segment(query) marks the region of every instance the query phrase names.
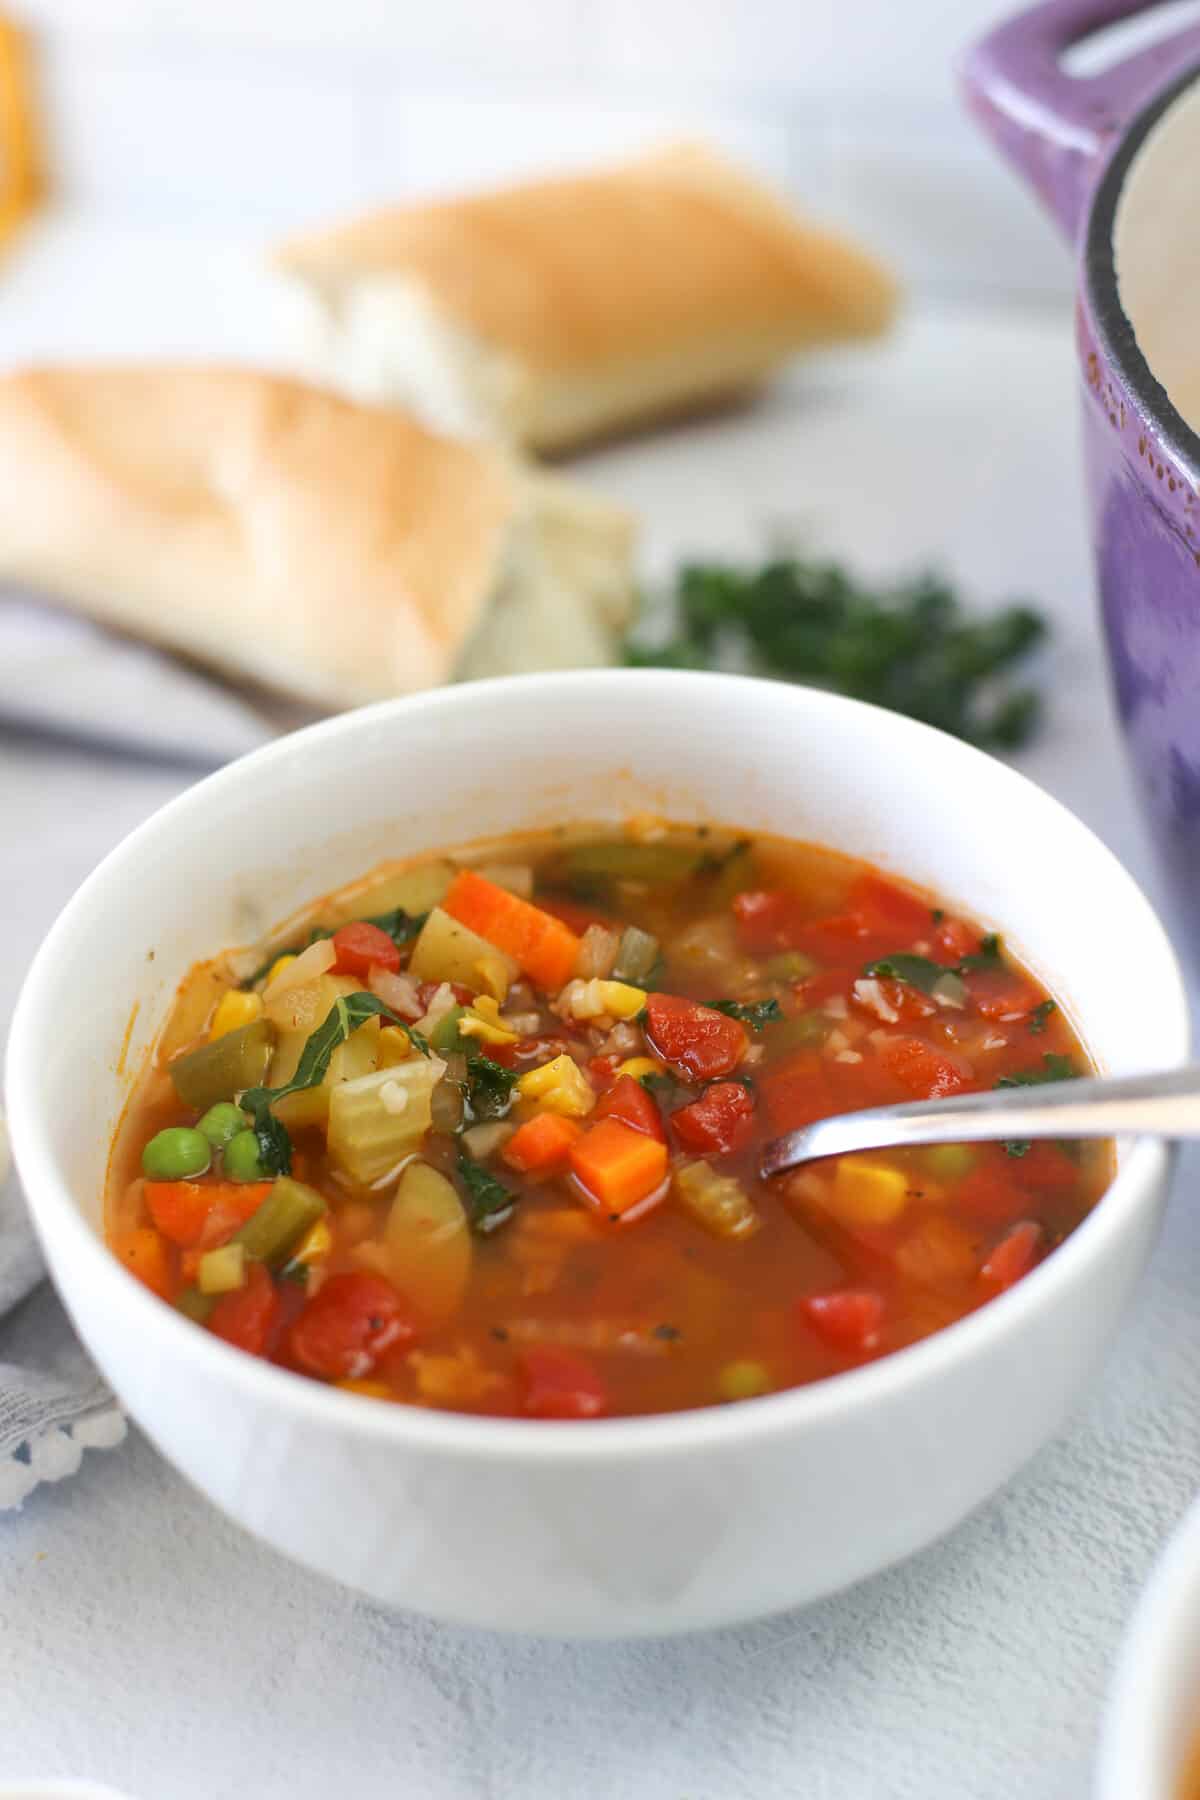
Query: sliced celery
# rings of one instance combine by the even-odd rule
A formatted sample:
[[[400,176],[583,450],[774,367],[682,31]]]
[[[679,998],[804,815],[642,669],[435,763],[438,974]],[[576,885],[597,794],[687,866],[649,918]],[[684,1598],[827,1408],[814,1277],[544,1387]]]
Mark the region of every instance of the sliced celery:
[[[282,1264],[315,1221],[326,1212],[326,1202],[316,1190],[287,1176],[280,1176],[274,1182],[270,1192],[259,1208],[234,1236],[233,1243],[241,1245],[247,1258],[274,1266]]]
[[[270,1062],[275,1036],[274,1029],[266,1019],[258,1019],[178,1058],[169,1065],[169,1072],[177,1093],[185,1105],[203,1112],[218,1102],[230,1100],[237,1094],[262,1082]]]
[[[446,1063],[436,1056],[422,1057],[338,1085],[331,1090],[327,1141],[330,1158],[354,1181],[367,1186],[383,1177],[420,1143],[432,1122],[431,1101],[433,1090],[446,1071]]]
[[[764,971],[771,979],[782,981],[805,979],[816,970],[816,963],[812,958],[797,950],[786,950],[770,956],[764,964]]]
[[[370,918],[399,909],[412,916],[425,914],[442,900],[454,877],[454,868],[443,860],[431,860],[388,876],[356,892],[338,912],[346,919]]]
[[[932,1147],[922,1152],[921,1157],[922,1164],[936,1180],[955,1181],[967,1176],[975,1166],[977,1159],[976,1154],[965,1145],[949,1143]]]
[[[463,1048],[459,1034],[459,1022],[466,1014],[467,1008],[456,1003],[440,1017],[429,1033],[429,1042],[432,1049],[440,1054],[450,1054]]]
[[[813,1047],[820,1045],[832,1027],[832,1022],[821,1010],[807,1010],[772,1027],[768,1041],[771,1054],[776,1055],[802,1048]]]
[[[659,959],[659,941],[654,936],[634,926],[625,929],[621,937],[612,973],[616,980],[637,984],[646,981]]]

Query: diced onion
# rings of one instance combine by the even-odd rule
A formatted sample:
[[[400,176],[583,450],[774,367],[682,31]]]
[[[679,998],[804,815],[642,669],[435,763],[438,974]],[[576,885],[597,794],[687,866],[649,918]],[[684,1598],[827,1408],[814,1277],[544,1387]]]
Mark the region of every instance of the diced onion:
[[[264,1005],[271,1005],[293,988],[311,982],[329,971],[337,960],[337,953],[330,938],[322,938],[309,945],[281,970],[264,990]]]
[[[407,1020],[416,1021],[421,1015],[423,1009],[419,998],[417,983],[409,976],[387,970],[377,964],[369,969],[368,988],[392,1010]]]

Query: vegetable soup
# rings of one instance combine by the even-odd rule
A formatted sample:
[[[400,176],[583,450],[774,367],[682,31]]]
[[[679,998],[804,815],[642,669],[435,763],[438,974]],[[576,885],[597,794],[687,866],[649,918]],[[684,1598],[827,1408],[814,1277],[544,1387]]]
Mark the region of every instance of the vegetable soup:
[[[387,866],[316,905],[268,946],[225,953],[191,971],[119,1128],[110,1164],[106,1225],[113,1252],[154,1292],[225,1342],[327,1383],[391,1401],[477,1413],[561,1419],[652,1413],[739,1401],[827,1377],[917,1341],[987,1302],[1042,1260],[1094,1205],[1112,1175],[1110,1146],[1015,1143],[847,1155],[765,1183],[756,1170],[768,1138],[835,1111],[1071,1076],[1089,1065],[1061,1010],[992,935],[902,883],[834,853],[772,838],[634,820],[622,835],[559,831]]]

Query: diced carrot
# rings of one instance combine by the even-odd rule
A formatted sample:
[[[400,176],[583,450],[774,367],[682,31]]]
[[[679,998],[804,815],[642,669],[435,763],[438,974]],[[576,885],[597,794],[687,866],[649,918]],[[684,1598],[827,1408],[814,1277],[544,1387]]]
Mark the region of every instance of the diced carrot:
[[[571,1170],[587,1200],[609,1216],[622,1217],[651,1197],[666,1179],[669,1151],[664,1143],[613,1118],[607,1118],[588,1128],[572,1147],[569,1158]]]
[[[991,1251],[980,1270],[980,1277],[983,1283],[997,1291],[1004,1291],[1025,1275],[1039,1259],[1044,1245],[1044,1231],[1039,1223],[1026,1220],[1016,1225]]]
[[[579,948],[580,938],[558,918],[502,888],[471,870],[460,870],[441,904],[446,912],[513,958],[525,975],[547,991],[556,992],[571,978]]]
[[[151,1227],[135,1227],[116,1238],[112,1245],[118,1258],[133,1275],[152,1291],[164,1299],[171,1299],[174,1286],[170,1254],[167,1243],[157,1230]]]
[[[552,1113],[541,1113],[522,1124],[505,1145],[501,1154],[510,1167],[523,1173],[547,1173],[565,1166],[570,1152],[582,1129],[575,1119]]]
[[[214,1248],[236,1231],[260,1206],[270,1190],[270,1182],[244,1183],[147,1180],[144,1184],[145,1201],[154,1224],[165,1237],[181,1248]]]

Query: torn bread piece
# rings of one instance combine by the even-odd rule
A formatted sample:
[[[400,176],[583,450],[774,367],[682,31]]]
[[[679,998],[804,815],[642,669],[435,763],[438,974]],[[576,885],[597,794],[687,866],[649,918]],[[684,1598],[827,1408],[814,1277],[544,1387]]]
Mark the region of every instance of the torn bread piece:
[[[771,191],[706,148],[681,144],[610,170],[537,182],[476,196],[394,207],[286,243],[274,258],[291,289],[292,334],[307,368],[332,385],[361,398],[413,407],[445,428],[494,438],[538,452],[553,452],[752,388],[797,350],[879,334],[896,309],[896,285],[877,261],[844,240],[800,220]]]
[[[301,383],[239,368],[117,367],[39,368],[0,379],[0,581],[37,590],[101,621],[317,706],[336,709],[471,676],[609,662],[632,605],[632,523],[625,512],[565,481],[523,471],[500,452],[439,437],[400,412],[361,406]]]

